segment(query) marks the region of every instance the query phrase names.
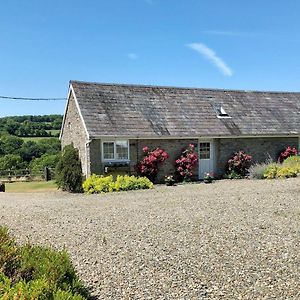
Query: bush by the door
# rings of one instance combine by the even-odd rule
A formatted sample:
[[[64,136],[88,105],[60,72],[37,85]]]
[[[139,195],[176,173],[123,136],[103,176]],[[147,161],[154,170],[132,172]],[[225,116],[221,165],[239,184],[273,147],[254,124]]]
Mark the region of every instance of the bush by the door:
[[[196,165],[198,161],[198,157],[195,151],[195,147],[193,144],[189,144],[187,148],[183,149],[181,154],[179,158],[175,161],[175,169],[177,177],[179,181],[190,181],[192,176],[193,176],[193,170]]]

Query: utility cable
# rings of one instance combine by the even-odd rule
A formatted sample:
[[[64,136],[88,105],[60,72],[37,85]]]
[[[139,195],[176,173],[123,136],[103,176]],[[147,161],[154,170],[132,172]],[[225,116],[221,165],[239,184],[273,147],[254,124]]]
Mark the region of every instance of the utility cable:
[[[13,100],[31,101],[63,101],[67,99],[65,98],[34,98],[18,97],[2,96],[0,96],[0,99]]]

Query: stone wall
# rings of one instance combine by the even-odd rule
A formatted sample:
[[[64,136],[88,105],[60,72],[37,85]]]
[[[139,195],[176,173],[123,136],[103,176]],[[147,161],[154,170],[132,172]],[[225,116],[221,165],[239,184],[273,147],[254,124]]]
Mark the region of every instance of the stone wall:
[[[104,174],[105,166],[109,166],[108,168],[109,174],[116,172],[120,169],[120,173],[136,174],[135,167],[138,162],[143,158],[144,154],[142,150],[143,147],[147,146],[151,149],[161,148],[169,154],[169,158],[160,168],[157,179],[158,182],[162,182],[165,175],[174,174],[174,164],[175,160],[179,157],[182,149],[186,147],[191,143],[197,144],[197,139],[193,140],[179,140],[172,139],[168,140],[129,140],[130,148],[130,162],[128,166],[124,165],[120,167],[110,167],[108,163],[101,162],[101,140],[94,140],[89,144],[91,163],[90,167],[91,173],[100,174]],[[194,172],[194,179],[198,179],[198,166],[196,166]]]
[[[86,175],[88,172],[87,166],[88,168],[87,161],[88,159],[86,151],[86,144],[87,138],[81,118],[77,109],[73,95],[71,93],[70,97],[64,123],[63,132],[61,139],[62,148],[67,145],[73,143],[74,147],[79,150],[79,155],[81,160],[83,173]]]
[[[169,154],[170,158],[162,165],[158,174],[157,181],[162,183],[165,175],[174,174],[174,163],[175,159],[179,157],[182,149],[191,143],[197,144],[197,140],[129,140],[130,148],[130,162],[128,166],[124,165],[120,167],[108,167],[109,172],[116,172],[120,169],[120,173],[136,174],[135,167],[138,162],[144,157],[143,153],[142,148],[147,146],[151,149],[154,149],[158,147],[163,149]],[[110,165],[107,163],[105,164],[101,162],[101,140],[93,140],[90,144],[91,169],[91,173],[100,174],[104,174],[104,167]],[[198,166],[196,166],[194,174],[195,179],[199,178],[198,177]]]
[[[290,138],[245,138],[233,139],[229,138],[223,139],[214,139],[215,149],[215,159],[216,173],[220,176],[224,174],[227,162],[234,152],[242,150],[253,156],[253,160],[256,162],[264,162],[270,157],[274,160],[276,160],[280,151],[284,149],[287,145],[298,147],[298,138],[294,137]],[[174,174],[174,162],[180,155],[182,149],[188,146],[191,142],[197,146],[198,142],[198,139],[165,139],[163,140],[130,140],[130,161],[129,166],[113,167],[114,166],[108,168],[109,172],[116,173],[120,170],[120,173],[136,174],[135,170],[135,166],[143,157],[142,147],[148,146],[150,149],[154,149],[158,147],[163,149],[168,153],[170,157],[161,167],[158,176],[157,181],[162,182],[165,175]],[[88,160],[90,156],[90,173],[100,174],[104,174],[104,168],[109,164],[103,164],[101,160],[101,140],[93,140],[88,146],[89,151]],[[194,179],[198,180],[198,164],[194,171]]]
[[[226,163],[233,153],[240,150],[244,151],[248,154],[252,156],[254,162],[264,162],[270,158],[276,161],[280,152],[285,149],[286,146],[290,146],[298,148],[298,137],[291,137],[281,138],[275,137],[273,138],[246,138],[230,139],[232,138],[224,139],[216,139],[215,142],[216,155],[217,163],[216,162],[217,169],[217,173],[221,176],[224,172],[226,167]]]

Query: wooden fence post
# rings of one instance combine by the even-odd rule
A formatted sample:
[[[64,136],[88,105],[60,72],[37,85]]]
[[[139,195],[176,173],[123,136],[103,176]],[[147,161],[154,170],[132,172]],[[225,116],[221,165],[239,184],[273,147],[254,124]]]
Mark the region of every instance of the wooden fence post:
[[[44,172],[45,181],[47,181],[51,180],[51,176],[50,171],[48,167],[45,167]]]

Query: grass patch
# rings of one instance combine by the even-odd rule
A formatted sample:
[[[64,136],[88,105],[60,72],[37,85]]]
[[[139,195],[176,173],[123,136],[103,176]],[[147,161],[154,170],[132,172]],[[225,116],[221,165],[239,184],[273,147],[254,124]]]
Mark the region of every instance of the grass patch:
[[[11,193],[20,193],[27,192],[25,193],[45,192],[53,192],[57,191],[57,187],[55,183],[55,181],[51,181],[45,182],[47,181],[42,181],[40,182],[22,182],[6,183],[6,192]]]
[[[33,142],[39,141],[45,139],[52,139],[50,138],[58,139],[58,137],[52,136],[50,137],[19,137],[25,141],[35,141]]]
[[[52,134],[52,136],[59,135],[60,134],[60,130],[56,130],[54,129],[52,130],[46,130],[47,132]]]

